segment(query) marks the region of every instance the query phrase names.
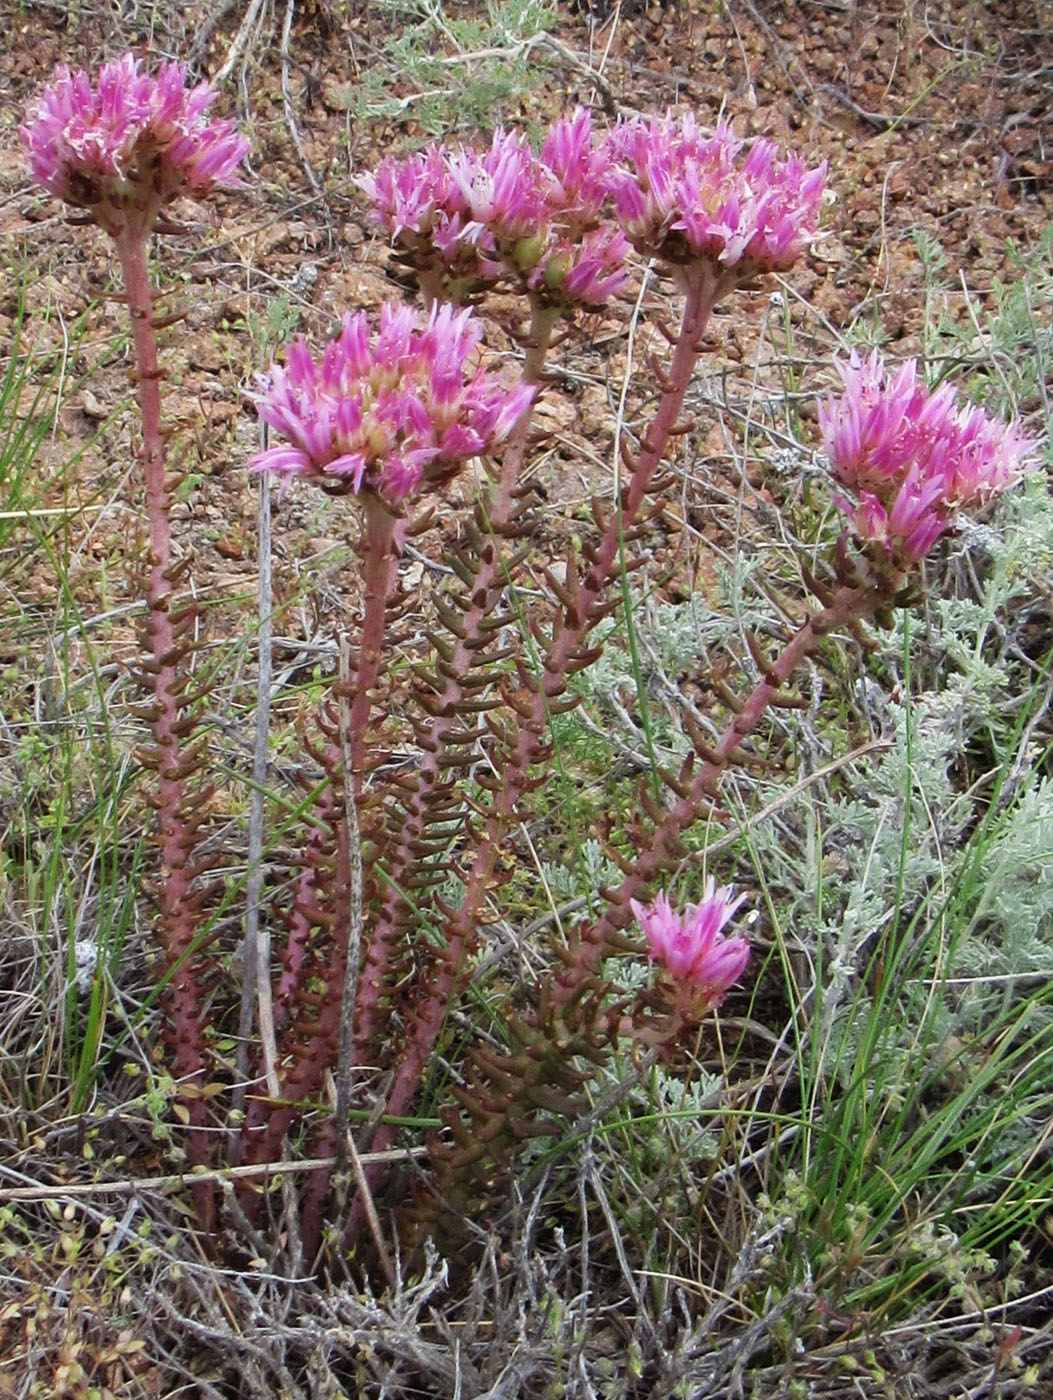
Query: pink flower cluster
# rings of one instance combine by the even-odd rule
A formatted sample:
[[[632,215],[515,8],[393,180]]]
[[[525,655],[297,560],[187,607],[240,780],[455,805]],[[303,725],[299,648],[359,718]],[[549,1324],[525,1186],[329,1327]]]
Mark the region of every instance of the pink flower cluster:
[[[527,289],[564,306],[601,304],[622,287],[629,240],[645,255],[680,264],[701,260],[740,270],[744,281],[760,272],[789,267],[815,232],[826,165],[808,169],[795,156],[780,160],[772,143],[757,140],[739,162],[743,146],[725,123],[705,138],[691,116],[620,121],[607,136],[597,140],[586,110],[554,122],[537,157],[520,136],[499,130],[487,152],[433,145],[406,160],[388,159],[359,182],[372,200],[376,220],[420,274],[467,294],[511,272]]]
[[[470,458],[499,445],[532,401],[534,388],[523,385],[506,391],[493,376],[479,369],[469,378],[468,362],[481,337],[469,311],[458,312],[448,305],[433,308],[422,323],[410,307],[386,304],[381,307],[379,333],[373,336],[366,312],[344,316],[341,329],[316,362],[302,337],[289,348],[285,367],[273,366],[254,398],[260,417],[290,444],[268,449],[253,459],[254,469],[312,478],[352,492],[376,491],[391,505],[407,500],[424,482],[449,478]]]
[[[666,894],[660,894],[649,908],[632,899],[631,907],[649,943],[651,960],[662,965],[687,994],[710,1005],[718,1005],[728,990],[744,971],[750,955],[750,946],[745,938],[724,936],[723,928],[745,899],[745,895],[735,896],[731,887],[717,888],[712,877],[707,880],[702,903],[688,905],[682,916],[673,912]]]
[[[703,135],[692,115],[677,117],[671,113],[664,117],[634,118],[617,123],[604,144],[608,170],[605,181],[621,226],[640,253],[681,265],[704,259],[739,271],[743,281],[759,273],[786,269],[796,260],[816,231],[827,164],[809,168],[794,154],[780,160],[774,143],[757,139],[740,162],[743,144],[723,121],[710,136]]]
[[[19,133],[34,179],[67,204],[90,210],[95,220],[111,234],[120,233],[131,221],[149,231],[164,201],[181,194],[200,199],[221,184],[234,182],[236,169],[248,151],[248,143],[227,120],[209,122],[205,114],[217,95],[204,83],[188,91],[182,63],[163,64],[155,77],[139,71],[138,60],[131,54],[101,67],[96,87],[84,71],[72,73],[64,65],[57,69],[54,82],[36,98]]]
[[[448,149],[436,143],[406,159],[388,158],[358,182],[373,202],[375,219],[423,279],[443,295],[459,301],[509,275],[524,288],[556,306],[600,305],[617,292],[625,281],[626,238],[604,216],[603,160],[595,148],[589,112],[580,109],[553,124],[538,157],[519,134],[498,130],[484,153],[462,146]]]
[[[855,536],[897,567],[908,567],[922,559],[936,540],[950,528],[956,510],[984,503],[1021,479],[1031,467],[1036,444],[1014,424],[1007,425],[989,417],[977,405],[957,405],[954,388],[947,384],[932,392],[919,382],[916,362],[908,360],[894,374],[887,369],[878,351],[863,359],[856,353],[837,365],[844,393],[820,404],[819,418],[824,444],[838,481],[855,492],[856,501],[838,500]]]

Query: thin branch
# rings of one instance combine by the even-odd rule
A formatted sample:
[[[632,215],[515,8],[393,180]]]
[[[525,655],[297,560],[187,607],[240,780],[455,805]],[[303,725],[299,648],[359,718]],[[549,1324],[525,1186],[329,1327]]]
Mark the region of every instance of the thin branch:
[[[349,906],[349,943],[346,962],[339,1031],[335,1113],[337,1125],[337,1148],[338,1170],[345,1171],[350,1135],[346,1127],[351,1093],[353,1034],[353,1016],[360,971],[363,928],[363,885],[361,839],[356,803],[355,782],[350,745],[351,723],[351,706],[348,697],[351,679],[350,647],[345,633],[340,639],[340,678],[342,691],[340,705],[340,741],[344,786],[344,811],[347,831],[350,873]],[[352,1142],[350,1146],[357,1173],[361,1171],[358,1155]]]
[[[243,56],[248,46],[250,38],[259,21],[260,15],[269,0],[252,0],[239,29],[233,40],[223,63],[210,80],[210,85],[217,89],[226,83],[235,66]]]
[[[358,1192],[358,1199],[364,1212],[383,1272],[393,1293],[397,1286],[397,1276],[383,1237],[383,1233],[365,1168],[365,1164],[379,1154],[359,1154],[350,1131],[345,1128],[338,1134],[338,1151],[343,1155],[350,1155],[351,1162]]]
[[[270,931],[260,925],[260,900],[263,876],[262,862],[265,792],[268,775],[270,708],[273,662],[272,633],[271,518],[268,474],[261,472],[258,482],[258,667],[255,742],[253,758],[253,785],[250,801],[246,926],[243,950],[243,981],[238,1033],[237,1070],[239,1084],[234,1095],[234,1107],[243,1111],[247,1089],[249,1052],[255,1007],[258,1003],[262,1065],[268,1093],[274,1098],[280,1097],[270,971]],[[261,448],[265,446],[265,427],[261,424]]]
[[[282,1176],[295,1173],[332,1170],[336,1164],[336,1157],[328,1156],[297,1161],[249,1164],[219,1169],[110,1182],[72,1183],[54,1186],[34,1186],[0,1189],[0,1203],[11,1201],[43,1201],[51,1199],[88,1198],[98,1195],[129,1196],[141,1191],[177,1190],[204,1184],[220,1184],[224,1182],[270,1176]],[[362,1154],[358,1159],[363,1166],[393,1163],[426,1156],[427,1147],[402,1149],[390,1149]]]
[[[315,194],[324,198],[324,193],[303,148],[291,93],[289,77],[291,61],[290,54],[290,42],[292,21],[295,8],[295,0],[287,0],[283,23],[281,42],[281,86],[285,119],[300,163]]]

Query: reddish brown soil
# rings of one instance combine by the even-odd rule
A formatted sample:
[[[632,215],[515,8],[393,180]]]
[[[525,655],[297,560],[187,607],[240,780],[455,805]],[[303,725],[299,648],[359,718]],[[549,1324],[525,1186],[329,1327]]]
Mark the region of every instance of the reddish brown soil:
[[[916,353],[927,301],[911,231],[921,229],[940,242],[948,259],[936,310],[967,325],[970,309],[983,309],[995,279],[1013,277],[1006,245],[1029,249],[1049,220],[1052,199],[1049,95],[1053,45],[1041,3],[839,4],[735,0],[727,4],[627,6],[605,18],[568,13],[557,33],[564,55],[548,54],[537,85],[505,119],[543,120],[577,102],[637,111],[689,103],[705,123],[724,111],[743,135],[764,134],[829,164],[833,195],[823,236],[791,277],[795,346],[806,388],[825,383],[822,362],[861,317],[898,354]],[[382,122],[349,133],[344,93],[379,56],[390,18],[319,2],[295,9],[289,78],[303,160],[282,109],[279,34],[259,29],[250,43],[242,87],[230,95],[253,138],[252,173],[245,188],[205,208],[185,207],[186,235],[168,240],[163,259],[171,307],[184,317],[168,335],[166,362],[175,453],[187,474],[180,544],[195,551],[195,585],[207,595],[252,588],[255,502],[245,465],[255,446],[254,419],[239,393],[270,355],[247,332],[282,295],[300,314],[300,328],[321,339],[340,310],[369,306],[398,291],[383,273],[384,253],[368,235],[352,177],[383,152],[414,139],[413,123]],[[142,39],[143,17],[123,25],[85,9],[71,19],[59,7],[16,7],[4,0],[4,22],[12,39],[0,60],[5,116],[0,146],[0,225],[13,269],[26,266],[27,343],[57,344],[87,307],[87,337],[70,371],[55,462],[88,443],[81,467],[50,503],[99,507],[75,559],[74,582],[98,594],[81,605],[113,608],[126,597],[120,570],[110,570],[103,590],[98,569],[137,527],[123,479],[128,454],[115,447],[131,423],[121,307],[105,297],[114,273],[105,240],[92,228],[69,228],[55,203],[29,187],[14,130],[26,101],[59,61],[83,63]],[[572,397],[554,388],[541,418],[558,446],[550,485],[559,501],[577,501],[596,480],[595,453],[606,462],[608,338],[619,327],[596,323],[565,352],[587,378]],[[758,326],[770,309],[767,289],[717,317],[712,342],[731,372],[756,361]],[[293,575],[333,541],[332,522],[291,498],[276,536],[279,556],[295,537]],[[173,57],[202,49],[201,11],[188,4],[168,7],[155,52]],[[202,72],[216,71],[242,18],[240,8],[227,15],[203,45]],[[43,559],[14,585],[25,601],[51,592]],[[12,276],[0,308],[0,329],[12,326],[17,280]],[[95,444],[98,427],[115,410],[117,420]],[[726,456],[717,431],[708,445]]]

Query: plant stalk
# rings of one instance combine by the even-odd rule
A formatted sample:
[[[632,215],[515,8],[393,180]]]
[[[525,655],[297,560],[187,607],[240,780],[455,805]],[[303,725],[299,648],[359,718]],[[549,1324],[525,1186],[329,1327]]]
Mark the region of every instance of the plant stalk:
[[[131,321],[143,442],[141,450],[149,541],[148,574],[146,584],[148,657],[143,668],[153,695],[152,726],[155,746],[145,761],[157,774],[158,843],[162,867],[157,891],[159,940],[165,954],[173,1052],[171,1070],[181,1089],[193,1090],[183,1099],[188,1120],[187,1151],[191,1166],[208,1165],[207,1102],[201,1095],[206,1065],[205,1021],[207,997],[204,973],[194,945],[199,929],[199,908],[191,889],[194,874],[192,860],[200,814],[186,790],[188,751],[184,748],[180,723],[185,706],[187,635],[194,613],[174,608],[174,570],[170,510],[170,483],[166,473],[165,438],[161,422],[160,369],[147,260],[147,232],[132,219],[115,237]]]
[[[500,533],[514,517],[525,458],[532,412],[526,409],[504,447],[496,477],[483,507],[490,538],[488,550],[476,560],[473,580],[466,590],[470,601],[461,616],[461,635],[454,639],[451,655],[441,671],[436,712],[423,727],[415,788],[407,800],[402,827],[385,869],[379,907],[366,955],[357,1009],[355,1040],[359,1060],[368,1054],[373,1041],[393,948],[400,936],[405,904],[404,884],[415,863],[415,848],[424,836],[428,815],[448,779],[441,762],[449,750],[448,738],[458,723],[456,705],[465,697],[464,681],[480,663],[479,637],[505,583],[504,562],[499,546]],[[522,377],[523,382],[539,387],[558,312],[536,301],[534,306]]]
[[[618,562],[624,531],[635,524],[680,416],[699,352],[701,336],[717,302],[734,284],[731,274],[719,274],[707,264],[695,264],[685,275],[685,299],[680,330],[659,405],[629,479],[573,601],[555,625],[542,670],[522,711],[513,752],[502,774],[502,785],[478,833],[463,900],[457,910],[450,910],[444,924],[445,942],[439,967],[430,980],[428,996],[417,1013],[403,1062],[398,1066],[385,1109],[385,1116],[403,1116],[418,1091],[423,1072],[433,1053],[462,971],[463,958],[473,937],[516,806],[528,784],[531,767],[540,752],[548,726],[549,702],[563,692],[575,661],[599,615],[597,611]],[[350,1214],[344,1242],[352,1245],[363,1225],[364,1212],[356,1207]],[[391,1144],[396,1130],[387,1122],[381,1124],[373,1141],[378,1150]]]
[[[633,870],[614,891],[605,891],[606,907],[595,922],[577,931],[571,963],[560,973],[554,995],[555,1005],[565,1005],[576,995],[582,979],[595,975],[608,949],[608,942],[633,919],[629,900],[645,898],[656,878],[680,860],[680,837],[697,819],[701,805],[716,797],[722,777],[744,739],[748,737],[804,659],[815,652],[831,632],[864,620],[889,605],[888,591],[876,587],[841,585],[826,604],[801,626],[766,672],[691,778],[683,795],[678,797],[652,833],[648,847],[633,853]]]

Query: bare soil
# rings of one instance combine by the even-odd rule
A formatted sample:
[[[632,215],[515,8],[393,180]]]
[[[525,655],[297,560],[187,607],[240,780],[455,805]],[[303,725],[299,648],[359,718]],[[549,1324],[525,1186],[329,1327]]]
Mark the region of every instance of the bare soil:
[[[592,16],[568,10],[533,87],[504,119],[538,123],[579,102],[620,111],[691,105],[704,123],[727,114],[742,135],[763,135],[829,164],[833,202],[821,238],[790,279],[797,354],[815,346],[815,365],[800,365],[810,389],[824,385],[829,351],[861,321],[897,356],[918,353],[924,317],[943,315],[965,325],[1014,270],[1009,248],[1030,249],[1048,223],[1053,195],[1050,15],[1044,3],[844,4],[735,1],[729,4],[633,5]],[[255,501],[245,466],[256,445],[254,416],[239,393],[276,349],[265,335],[267,304],[280,300],[299,314],[299,328],[319,341],[339,314],[397,294],[352,180],[382,154],[421,139],[411,119],[349,128],[345,92],[379,57],[392,20],[372,9],[315,3],[294,7],[287,72],[296,130],[285,120],[278,27],[257,26],[225,108],[237,111],[254,141],[246,188],[202,208],[184,207],[187,235],[166,240],[163,259],[169,309],[182,315],[166,346],[167,408],[185,484],[181,545],[195,554],[194,582],[207,595],[251,586]],[[244,17],[241,7],[224,11],[216,28],[202,29],[204,10],[187,3],[118,19],[64,6],[11,6],[0,6],[11,40],[0,59],[4,113],[0,165],[0,228],[15,268],[26,266],[27,339],[59,343],[69,323],[87,310],[87,341],[73,375],[101,351],[90,378],[65,403],[58,454],[84,448],[84,469],[61,487],[62,505],[107,506],[93,521],[82,583],[91,588],[95,562],[136,523],[125,491],[113,494],[127,464],[115,459],[113,424],[97,445],[98,427],[113,412],[126,428],[130,409],[125,352],[104,353],[122,335],[122,309],[109,297],[114,271],[104,239],[94,229],[71,229],[54,202],[28,186],[15,130],[26,102],[59,62],[82,64],[153,37],[158,55],[197,53],[205,76],[219,68]],[[595,323],[569,349],[586,382],[569,400],[561,383],[549,395],[542,421],[559,439],[558,463],[575,462],[578,474],[550,484],[562,496],[581,494],[580,465],[603,455],[612,326]],[[717,319],[711,338],[729,372],[756,362],[758,335],[771,334],[769,287]],[[937,239],[947,258],[936,306],[926,300],[915,230]],[[328,535],[290,503],[299,565],[327,546]],[[18,278],[11,278],[0,311],[0,330],[11,329]],[[43,572],[26,571],[25,597],[38,599],[52,587]],[[120,601],[123,582],[116,575],[100,609]],[[280,550],[291,540],[284,526],[277,531]]]

